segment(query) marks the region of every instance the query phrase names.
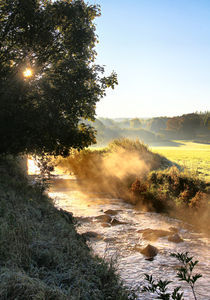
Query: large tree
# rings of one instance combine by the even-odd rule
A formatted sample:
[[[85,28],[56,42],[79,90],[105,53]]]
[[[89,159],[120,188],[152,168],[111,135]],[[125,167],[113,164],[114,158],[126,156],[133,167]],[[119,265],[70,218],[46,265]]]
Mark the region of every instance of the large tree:
[[[104,68],[94,64],[96,53],[94,48],[97,41],[95,30],[94,19],[101,14],[98,6],[86,4],[83,0],[60,0],[56,1],[44,0],[0,0],[0,154],[39,153],[47,153],[55,155],[67,155],[70,148],[82,148],[94,141],[94,129],[82,122],[86,119],[94,120],[96,103],[104,96],[107,87],[113,87],[117,83],[116,74],[114,73],[107,77],[103,76]]]

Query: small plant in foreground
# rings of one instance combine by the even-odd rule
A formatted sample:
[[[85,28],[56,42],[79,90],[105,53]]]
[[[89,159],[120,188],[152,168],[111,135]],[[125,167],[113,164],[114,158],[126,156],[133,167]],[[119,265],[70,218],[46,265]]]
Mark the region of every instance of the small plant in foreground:
[[[187,282],[190,286],[192,290],[193,295],[195,300],[197,300],[197,299],[194,288],[196,281],[202,276],[201,274],[197,274],[193,275],[192,273],[195,266],[197,265],[198,261],[192,261],[193,257],[188,256],[188,252],[184,253],[172,253],[171,256],[176,258],[184,265],[178,269],[177,277],[178,277],[180,281],[184,281]]]
[[[197,265],[198,261],[192,261],[193,257],[190,257],[187,252],[184,253],[172,253],[171,256],[176,258],[182,263],[182,267],[178,268],[177,277],[178,277],[180,281],[184,281],[188,283],[191,288],[194,298],[195,300],[199,299],[196,296],[194,287],[197,280],[202,276],[201,274],[197,274],[193,275],[192,273],[195,266]],[[152,275],[145,274],[145,278],[146,280],[149,284],[148,286],[144,286],[142,291],[145,292],[151,292],[157,295],[156,299],[171,300],[169,299],[178,300],[182,300],[184,299],[183,294],[183,292],[179,292],[179,291],[181,287],[180,286],[175,288],[172,293],[168,292],[167,293],[168,287],[168,286],[171,282],[172,281],[164,280],[160,280],[156,282],[153,279]]]

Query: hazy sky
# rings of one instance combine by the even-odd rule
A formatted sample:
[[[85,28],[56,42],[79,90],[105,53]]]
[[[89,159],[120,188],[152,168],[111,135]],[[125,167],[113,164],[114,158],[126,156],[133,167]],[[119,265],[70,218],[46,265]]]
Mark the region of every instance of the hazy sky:
[[[108,92],[106,97],[97,104],[97,115],[107,117],[143,117],[180,115],[186,113],[209,110],[210,106],[210,0],[92,0],[88,3],[96,3],[101,6],[102,16],[96,20],[99,43],[97,47],[98,56],[97,62],[106,66],[108,72],[115,70],[118,75],[119,84],[114,91]]]

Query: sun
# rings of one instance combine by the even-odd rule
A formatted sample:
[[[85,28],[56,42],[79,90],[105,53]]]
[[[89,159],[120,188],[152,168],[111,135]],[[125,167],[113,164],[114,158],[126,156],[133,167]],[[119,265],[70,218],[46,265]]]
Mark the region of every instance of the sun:
[[[32,76],[33,74],[33,73],[32,69],[28,68],[26,68],[23,73],[23,76],[27,78]]]

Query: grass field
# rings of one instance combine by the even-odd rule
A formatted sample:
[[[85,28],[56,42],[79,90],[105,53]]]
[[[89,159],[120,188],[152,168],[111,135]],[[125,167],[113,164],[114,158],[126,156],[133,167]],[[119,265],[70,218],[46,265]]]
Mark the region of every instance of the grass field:
[[[181,166],[188,170],[192,173],[198,176],[206,181],[210,182],[210,145],[206,144],[195,143],[187,141],[175,141],[182,145],[177,146],[163,147],[151,147],[152,151],[163,155],[168,158],[168,159],[177,163]]]

